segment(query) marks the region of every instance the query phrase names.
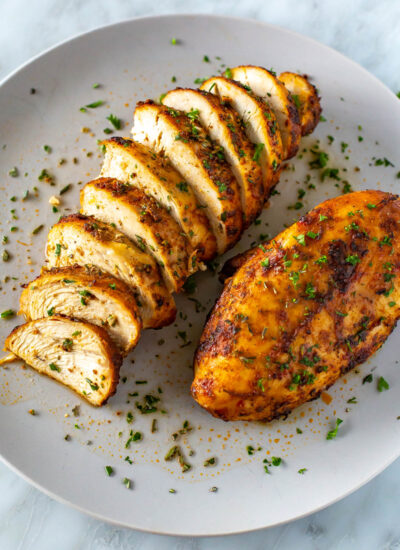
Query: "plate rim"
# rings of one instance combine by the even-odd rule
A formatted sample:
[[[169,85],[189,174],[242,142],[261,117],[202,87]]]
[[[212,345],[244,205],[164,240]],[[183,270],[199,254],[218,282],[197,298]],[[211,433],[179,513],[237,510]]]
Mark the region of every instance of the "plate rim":
[[[223,14],[207,13],[170,13],[162,14],[138,16],[99,26],[81,33],[77,33],[43,50],[16,67],[0,81],[0,88],[30,65],[49,54],[71,43],[93,34],[99,33],[104,30],[132,24],[140,21],[174,19],[210,19],[250,24],[269,29],[273,29],[281,33],[288,34],[333,53],[347,63],[349,63],[370,78],[396,101],[396,95],[389,87],[376,76],[360,64],[334,48],[313,38],[283,26],[249,17],[233,16]],[[0,453],[0,460],[15,473],[31,485],[57,502],[68,506],[97,520],[113,525],[149,534],[183,538],[191,537],[196,538],[229,536],[249,533],[281,526],[304,518],[321,511],[353,494],[380,474],[400,456],[400,446],[399,449],[373,472],[358,484],[330,501],[322,504],[314,509],[275,523],[269,526],[263,526],[245,529],[205,534],[176,533],[144,527],[130,525],[92,511],[72,502],[48,489],[38,482],[32,479],[2,455]]]

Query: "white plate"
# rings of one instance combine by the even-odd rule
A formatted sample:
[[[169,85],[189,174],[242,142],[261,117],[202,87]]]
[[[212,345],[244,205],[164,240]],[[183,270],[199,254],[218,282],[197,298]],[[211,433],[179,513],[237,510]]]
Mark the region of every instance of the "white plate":
[[[1,372],[0,452],[5,462],[48,494],[107,521],[147,531],[180,535],[205,535],[235,533],[275,525],[310,513],[340,499],[370,479],[400,455],[400,386],[397,363],[399,331],[395,331],[379,353],[357,371],[345,376],[330,390],[331,404],[318,400],[301,407],[287,419],[268,424],[226,423],[212,418],[195,404],[188,392],[192,376],[191,360],[207,313],[195,311],[195,303],[182,295],[177,301],[180,313],[176,325],[157,332],[146,331],[131,359],[126,360],[121,374],[127,378],[105,408],[97,410],[83,403],[72,392],[30,370],[13,365]],[[330,156],[329,167],[347,167],[346,177],[356,189],[376,187],[395,192],[399,183],[394,166],[374,166],[373,157],[386,158],[395,163],[400,145],[400,103],[396,97],[369,73],[331,49],[289,31],[252,21],[210,16],[175,16],[138,19],[100,29],[53,48],[15,73],[0,87],[0,113],[1,233],[9,235],[12,260],[1,265],[4,275],[18,276],[18,280],[3,284],[0,309],[18,308],[19,286],[39,273],[47,229],[57,218],[47,200],[71,181],[74,189],[63,196],[63,210],[78,208],[78,182],[97,176],[101,160],[95,143],[109,124],[105,119],[111,112],[125,120],[127,136],[136,100],[156,97],[173,86],[170,78],[175,75],[179,86],[192,86],[194,79],[215,73],[223,62],[228,66],[244,63],[304,72],[312,76],[322,95],[325,118],[313,136],[303,141],[307,149],[317,138]],[[308,152],[294,162],[295,168],[284,173],[270,208],[264,211],[261,224],[251,228],[231,255],[250,246],[263,233],[275,234],[288,222],[325,198],[341,193],[333,181],[321,183],[315,170],[311,172],[316,190],[307,190],[302,211],[287,210],[296,200],[308,169]],[[186,454],[193,447],[192,470],[182,475],[178,463],[166,463],[163,457],[172,444],[171,434],[187,419],[194,428],[181,442]],[[159,432],[150,434],[151,415],[140,415],[129,392],[155,392],[162,387],[162,406],[168,414],[157,413]],[[221,289],[216,277],[209,273],[198,276],[195,297],[208,310]],[[362,378],[374,368],[390,382],[390,390],[379,394],[375,381],[362,385]],[[267,456],[282,456],[284,463],[265,475],[262,460]],[[335,441],[326,441],[326,433],[332,426],[335,415],[345,420]],[[144,432],[144,440],[125,449],[129,428]],[[56,188],[36,179],[43,168],[56,175]],[[82,114],[80,106],[102,99],[108,104]],[[15,324],[15,319],[0,322],[1,340]],[[39,187],[39,196],[20,201],[25,190]],[[211,455],[219,458],[216,467],[204,468],[202,462]],[[134,412],[135,422],[130,425],[124,420],[128,411]],[[34,237],[30,232],[42,222],[46,228]],[[252,456],[247,455],[246,446],[263,447]],[[21,177],[11,178],[7,172],[16,165]],[[81,416],[75,419],[70,410],[80,403]],[[185,342],[176,331],[186,331],[190,345],[181,347]],[[125,476],[134,482],[130,491],[121,482]],[[116,473],[108,478],[103,467],[111,465]],[[346,404],[350,397],[357,396],[358,404]],[[45,143],[52,147],[51,155],[42,150]],[[136,385],[134,380],[148,380],[148,385]],[[341,141],[350,144],[343,155]],[[128,455],[135,463],[130,465],[123,459]],[[32,408],[39,412],[35,417],[27,413]],[[327,134],[336,139],[328,146]],[[17,232],[9,232],[12,225],[20,227]],[[304,475],[297,474],[300,468],[308,468]],[[12,220],[11,208],[20,219]],[[73,438],[68,442],[63,439],[67,433]],[[59,158],[68,162],[57,167]],[[90,133],[80,132],[83,127],[90,128]],[[202,61],[207,54],[213,62]],[[178,45],[170,45],[174,36]]]

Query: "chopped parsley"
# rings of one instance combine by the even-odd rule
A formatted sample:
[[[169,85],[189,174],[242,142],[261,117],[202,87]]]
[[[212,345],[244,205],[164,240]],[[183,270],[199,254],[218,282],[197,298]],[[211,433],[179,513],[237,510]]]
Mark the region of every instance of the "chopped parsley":
[[[375,166],[382,166],[387,167],[389,166],[394,167],[394,164],[385,157],[382,159],[376,159],[375,162]]]
[[[367,375],[363,378],[362,382],[363,386],[365,383],[371,383],[373,380],[373,376],[371,373]]]
[[[98,391],[99,389],[99,387],[97,383],[95,383],[88,378],[85,379],[88,384],[89,384],[90,388],[94,391]]]
[[[304,234],[299,234],[301,235],[293,236],[297,242],[303,246],[305,246],[306,245],[305,236]]]
[[[327,433],[326,438],[328,440],[330,440],[335,439],[338,433],[338,429],[340,425],[340,424],[344,421],[339,418],[337,418],[336,421],[335,428]]]
[[[66,338],[62,343],[62,348],[63,350],[68,352],[72,351],[73,345],[73,340],[69,338]]]
[[[38,226],[32,231],[33,236],[34,235],[35,235],[39,233],[44,227],[44,225],[42,224]]]
[[[105,466],[105,471],[107,475],[108,476],[112,476],[114,472],[113,468],[110,466]]]
[[[381,376],[380,378],[379,376],[377,387],[378,391],[381,392],[389,389],[389,383]]]
[[[260,164],[260,157],[261,153],[265,146],[264,143],[258,143],[255,148],[255,150],[252,161],[253,160],[259,164]]]
[[[358,255],[350,255],[348,256],[347,256],[345,261],[348,263],[349,263],[354,266],[358,264],[361,261]]]
[[[112,114],[111,114],[105,118],[108,120],[109,120],[114,127],[115,129],[120,130],[121,128],[121,119]]]
[[[58,367],[55,363],[51,363],[50,362],[49,367],[52,371],[55,371],[60,372],[61,370],[59,366]]]
[[[127,489],[130,489],[131,487],[131,480],[125,477],[123,480],[123,483]]]
[[[0,315],[0,317],[3,319],[7,319],[11,318],[15,315],[15,311],[11,309],[10,309],[3,311]]]
[[[85,109],[86,108],[92,109],[97,108],[101,106],[106,102],[102,100],[98,100],[98,101],[90,103],[90,104],[85,105]]]
[[[298,95],[294,94],[291,94],[291,96],[296,107],[300,112],[301,107],[301,103]]]
[[[13,167],[13,168],[9,170],[9,175],[12,177],[18,177],[19,173],[19,172],[17,167]]]

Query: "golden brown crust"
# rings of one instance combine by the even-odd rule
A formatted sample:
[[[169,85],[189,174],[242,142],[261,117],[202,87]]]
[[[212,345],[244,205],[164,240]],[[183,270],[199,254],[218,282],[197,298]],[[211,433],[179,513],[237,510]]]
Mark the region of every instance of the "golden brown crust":
[[[131,239],[143,250],[155,257],[170,291],[179,291],[192,270],[197,270],[188,259],[192,257],[193,250],[178,224],[167,211],[141,189],[113,178],[98,178],[87,183],[81,191],[80,195],[82,212],[91,215],[107,223],[113,223],[117,230],[121,231]],[[125,208],[128,214],[125,220],[120,208]]]
[[[255,94],[259,96],[270,105],[277,119],[279,128],[281,134],[284,160],[294,157],[297,153],[299,147],[301,136],[301,127],[299,113],[291,95],[285,86],[276,76],[274,72],[265,68],[251,65],[246,65],[231,69],[232,78],[239,81],[243,84],[249,86]]]
[[[204,82],[201,86],[202,90],[209,91],[218,96],[225,101],[235,109],[244,122],[247,135],[251,141],[257,145],[263,144],[263,148],[257,154],[263,168],[265,200],[268,197],[271,191],[278,181],[279,177],[282,159],[282,142],[275,114],[265,101],[251,92],[248,88],[240,83],[228,78],[220,76],[221,77],[212,77]],[[255,124],[251,124],[254,118]],[[257,130],[253,131],[256,126]]]
[[[265,247],[256,249],[227,283],[205,327],[195,358],[195,377],[192,387],[192,396],[212,414],[227,420],[269,420],[286,414],[299,405],[316,397],[337,380],[339,376],[376,352],[389,335],[400,315],[400,258],[399,237],[400,201],[396,196],[378,191],[365,191],[346,195],[324,202],[278,236]]]
[[[317,90],[313,84],[309,80],[307,75],[300,75],[296,73],[284,72],[279,75],[279,80],[283,82],[297,104],[299,112],[302,131],[303,136],[308,135],[313,132],[319,121],[322,110]]]
[[[248,227],[259,214],[263,206],[264,187],[261,166],[253,159],[255,152],[255,147],[246,136],[243,124],[236,111],[222,101],[215,95],[204,90],[199,90],[176,88],[165,95],[163,102],[167,107],[179,109],[190,113],[191,118],[199,121],[213,140],[217,142],[224,150],[226,159],[230,165],[241,189],[242,201],[242,207],[244,215],[244,226]]]
[[[200,260],[208,261],[216,255],[216,241],[209,224],[208,218],[200,208],[192,190],[183,179],[181,175],[174,169],[166,157],[160,153],[156,153],[146,146],[131,139],[116,137],[101,142],[106,148],[106,154],[103,164],[101,175],[107,177],[115,177],[140,188],[163,206],[175,219],[179,223]]]
[[[89,265],[93,264],[114,276],[121,279],[131,287],[135,295],[143,322],[143,328],[159,328],[171,323],[175,319],[176,309],[174,301],[163,281],[157,265],[151,256],[141,250],[127,237],[110,226],[96,219],[80,214],[72,214],[62,218],[50,230],[46,246],[46,257],[49,267],[60,267],[77,264],[82,265]]]
[[[135,122],[138,113],[142,110],[153,109],[157,112],[157,118],[162,118],[169,128],[173,129],[175,142],[181,144],[188,156],[194,154],[193,160],[197,161],[204,176],[203,183],[210,187],[209,199],[206,212],[208,216],[211,208],[210,201],[212,196],[217,197],[214,208],[219,210],[220,214],[218,222],[219,232],[223,233],[225,242],[224,249],[219,249],[219,254],[232,247],[240,237],[242,228],[242,213],[239,187],[225,159],[221,147],[212,142],[202,127],[187,116],[184,112],[170,109],[162,105],[156,105],[152,100],[137,103],[135,114]],[[173,165],[175,161],[172,155],[174,151],[170,150],[165,152]],[[186,176],[189,184],[194,188],[194,183]]]

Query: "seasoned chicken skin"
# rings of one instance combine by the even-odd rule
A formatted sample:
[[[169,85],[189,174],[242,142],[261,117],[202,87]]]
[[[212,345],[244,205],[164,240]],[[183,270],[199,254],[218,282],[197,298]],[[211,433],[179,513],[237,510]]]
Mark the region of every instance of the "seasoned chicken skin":
[[[299,405],[318,396],[344,373],[365,360],[379,349],[393,329],[400,314],[400,199],[396,196],[378,191],[362,191],[327,200],[269,242],[256,249],[227,283],[205,327],[195,358],[195,375],[191,393],[198,403],[214,415],[227,420],[269,420],[286,414]]]
[[[96,268],[75,265],[70,267],[54,268],[48,271],[44,270],[41,275],[27,285],[20,296],[20,311],[27,321],[39,319],[48,316],[60,315],[70,317],[92,323],[105,329],[113,341],[124,354],[134,348],[139,338],[142,324],[134,295],[131,289],[122,281],[103,272]]]
[[[140,249],[152,255],[158,264],[169,292],[179,291],[192,270],[196,267],[196,255],[192,256],[192,250],[190,244],[182,233],[179,225],[157,201],[140,189],[130,184],[124,183],[112,178],[99,178],[86,184],[80,192],[81,211],[83,215],[93,216],[102,221],[111,225],[134,241]]]
[[[137,301],[144,328],[157,328],[168,325],[175,319],[176,309],[174,301],[163,281],[158,267],[154,259],[148,254],[137,247],[131,240],[111,226],[93,218],[78,214],[73,214],[64,217],[56,224],[52,228],[49,233],[46,248],[47,267],[62,267],[77,264],[82,266],[93,265],[103,271],[120,279],[132,288]]]
[[[218,96],[220,100],[226,102],[234,108],[243,121],[248,139],[254,143],[256,147],[253,159],[260,164],[263,172],[264,184],[264,197],[268,198],[271,191],[279,179],[281,161],[283,160],[282,143],[278,124],[274,113],[268,104],[261,98],[256,95],[247,87],[238,82],[221,76],[222,77],[211,77],[201,85],[201,89],[208,91]]]
[[[248,65],[236,67],[230,70],[233,79],[238,81],[251,89],[253,93],[260,97],[269,104],[275,114],[282,140],[283,159],[293,158],[297,153],[301,137],[301,129],[299,113],[292,97],[285,85],[279,80],[273,72],[261,67]]]
[[[240,237],[242,228],[242,215],[240,193],[239,187],[224,157],[223,148],[212,142],[202,127],[183,112],[172,109],[148,101],[143,103],[139,102],[134,112],[134,126],[132,132],[135,140],[153,147],[158,153],[162,152],[168,157],[172,165],[178,170],[194,192],[200,205],[208,217],[217,242],[217,252],[221,254],[234,245]]]
[[[279,75],[279,80],[284,83],[291,95],[299,111],[302,131],[303,136],[310,134],[318,124],[322,110],[317,90],[309,81],[306,75],[302,76],[296,73],[284,72]]]
[[[241,120],[235,110],[225,104],[214,94],[201,90],[178,88],[167,93],[163,100],[163,104],[170,108],[187,112],[192,120],[199,121],[212,139],[222,147],[226,158],[235,176],[240,188],[242,206],[244,217],[244,227],[249,226],[259,214],[263,206],[263,198],[264,192],[261,166],[254,160],[255,148],[247,137]]]
[[[54,316],[28,322],[15,328],[7,338],[5,342],[5,349],[13,353],[39,372],[48,376],[68,386],[93,405],[99,406],[105,403],[109,397],[115,393],[119,378],[119,371],[122,361],[122,357],[104,329],[94,325],[62,317]]]
[[[101,171],[101,176],[115,178],[123,182],[132,184],[136,187],[141,189],[165,208],[180,226],[200,260],[209,260],[216,255],[216,240],[211,230],[208,219],[203,210],[201,209],[191,188],[163,155],[155,153],[144,145],[133,140],[119,137],[114,137],[101,143],[105,148],[105,156]]]

